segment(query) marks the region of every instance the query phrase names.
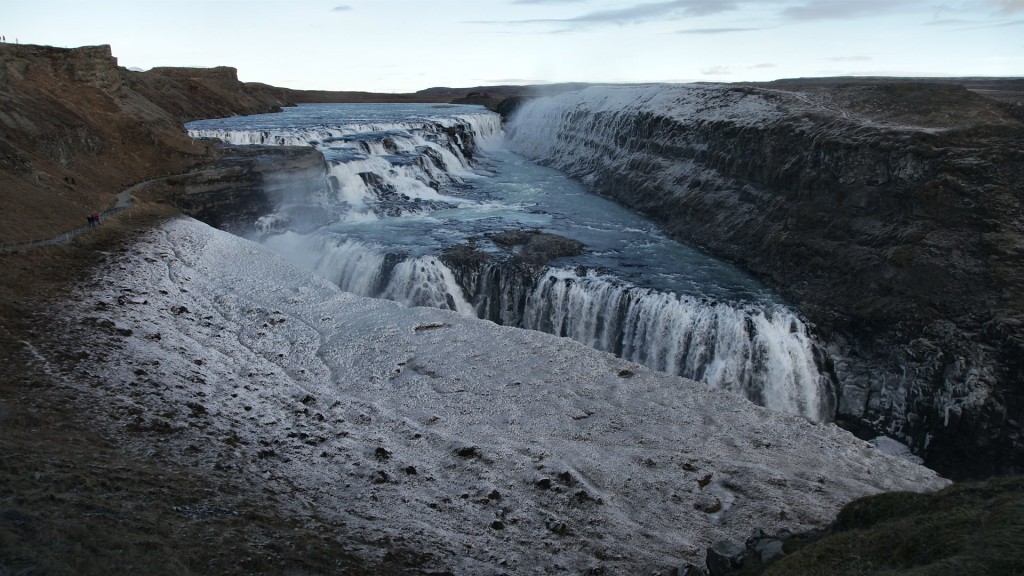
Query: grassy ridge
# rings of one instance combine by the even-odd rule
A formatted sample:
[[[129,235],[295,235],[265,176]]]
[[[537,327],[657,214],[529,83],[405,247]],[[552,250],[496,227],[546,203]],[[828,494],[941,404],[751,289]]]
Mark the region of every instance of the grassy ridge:
[[[1024,575],[1024,476],[991,478],[987,481],[957,484],[932,494],[893,492],[862,498],[847,505],[839,514],[833,526],[819,538],[793,538],[786,543],[787,555],[766,567],[752,562],[737,574],[830,576],[899,575],[903,576],[1002,575]]]

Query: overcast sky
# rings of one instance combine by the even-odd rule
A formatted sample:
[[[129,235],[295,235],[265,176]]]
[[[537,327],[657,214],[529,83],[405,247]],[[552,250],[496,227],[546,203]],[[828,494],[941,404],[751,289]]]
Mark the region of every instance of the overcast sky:
[[[156,66],[235,66],[241,79],[294,88],[402,92],[437,86],[466,87],[481,85],[579,81],[602,82],[664,82],[764,80],[804,76],[865,75],[937,76],[953,75],[1024,76],[1024,0],[687,0],[632,2],[609,0],[0,0],[0,33],[10,42],[71,46],[109,44],[122,66],[146,69]]]

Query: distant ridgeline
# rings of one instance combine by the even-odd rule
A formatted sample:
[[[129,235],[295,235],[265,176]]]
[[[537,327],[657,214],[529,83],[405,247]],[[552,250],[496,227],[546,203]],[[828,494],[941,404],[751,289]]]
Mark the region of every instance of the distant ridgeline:
[[[513,149],[570,174],[596,190],[658,220],[670,234],[743,266],[783,290],[816,325],[816,332],[826,340],[839,388],[838,421],[862,435],[885,433],[909,444],[928,464],[955,478],[1024,471],[1024,293],[1021,216],[1024,180],[1024,133],[1019,104],[999,102],[954,84],[850,79],[796,81],[760,86],[711,85],[689,86],[594,87],[525,103],[506,127]],[[1005,96],[1019,89],[1020,81],[1008,81]],[[988,95],[1001,85],[993,80],[983,87]]]
[[[154,67],[147,71],[150,73],[157,74],[168,77],[182,79],[209,79],[233,81],[238,82],[237,69],[233,67],[221,66],[209,68],[179,67]]]

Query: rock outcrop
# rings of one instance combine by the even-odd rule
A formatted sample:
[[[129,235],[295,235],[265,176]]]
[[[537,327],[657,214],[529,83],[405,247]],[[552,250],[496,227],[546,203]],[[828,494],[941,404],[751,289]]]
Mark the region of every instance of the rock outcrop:
[[[309,226],[327,223],[329,216],[321,200],[331,194],[326,162],[322,154],[313,147],[224,146],[219,151],[220,158],[214,163],[200,167],[187,173],[163,179],[149,187],[153,198],[169,202],[185,213],[220,229],[244,236],[284,227],[295,230],[302,230]],[[259,220],[272,215],[271,221]],[[258,228],[258,224],[264,224],[264,229]]]
[[[979,96],[960,86],[905,82],[811,82],[803,85],[597,88],[527,103],[510,124],[515,147],[581,179],[594,189],[658,220],[673,236],[739,264],[777,286],[801,307],[828,346],[839,386],[838,421],[861,434],[888,434],[908,443],[930,465],[954,477],[982,476],[1024,468],[1024,436],[1021,429],[1024,334],[1022,183],[1024,179],[1024,128],[1017,108]]]
[[[500,324],[520,326],[528,297],[535,290],[537,283],[544,274],[546,264],[555,258],[580,254],[584,248],[583,244],[575,240],[538,230],[508,230],[487,234],[483,242],[475,239],[468,243],[452,246],[446,249],[440,258],[451,271],[481,318]]]
[[[5,208],[0,214],[0,243],[32,240],[84,225],[84,215],[111,207],[118,192],[130,185],[154,177],[182,172],[218,156],[212,144],[194,141],[183,132],[183,121],[216,116],[269,112],[289,103],[278,91],[240,83],[232,69],[160,69],[148,72],[133,72],[119,66],[108,45],[69,49],[30,45],[0,44],[0,198]]]

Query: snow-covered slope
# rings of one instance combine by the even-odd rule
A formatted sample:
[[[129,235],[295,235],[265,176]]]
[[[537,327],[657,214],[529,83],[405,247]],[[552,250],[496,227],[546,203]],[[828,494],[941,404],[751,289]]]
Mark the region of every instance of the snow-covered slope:
[[[191,220],[177,220],[155,230],[96,277],[65,312],[69,343],[100,330],[117,341],[82,364],[89,376],[80,379],[83,410],[111,411],[115,432],[129,451],[206,470],[229,470],[288,516],[313,518],[361,541],[385,541],[431,553],[435,567],[459,574],[580,572],[601,566],[606,574],[642,574],[686,562],[702,562],[704,548],[719,538],[744,539],[754,529],[800,529],[823,524],[849,499],[883,490],[938,488],[946,483],[929,470],[887,455],[835,427],[765,410],[694,382],[651,371],[560,337],[496,325],[434,308],[405,309],[391,302],[357,297],[292,266],[261,247]]]

